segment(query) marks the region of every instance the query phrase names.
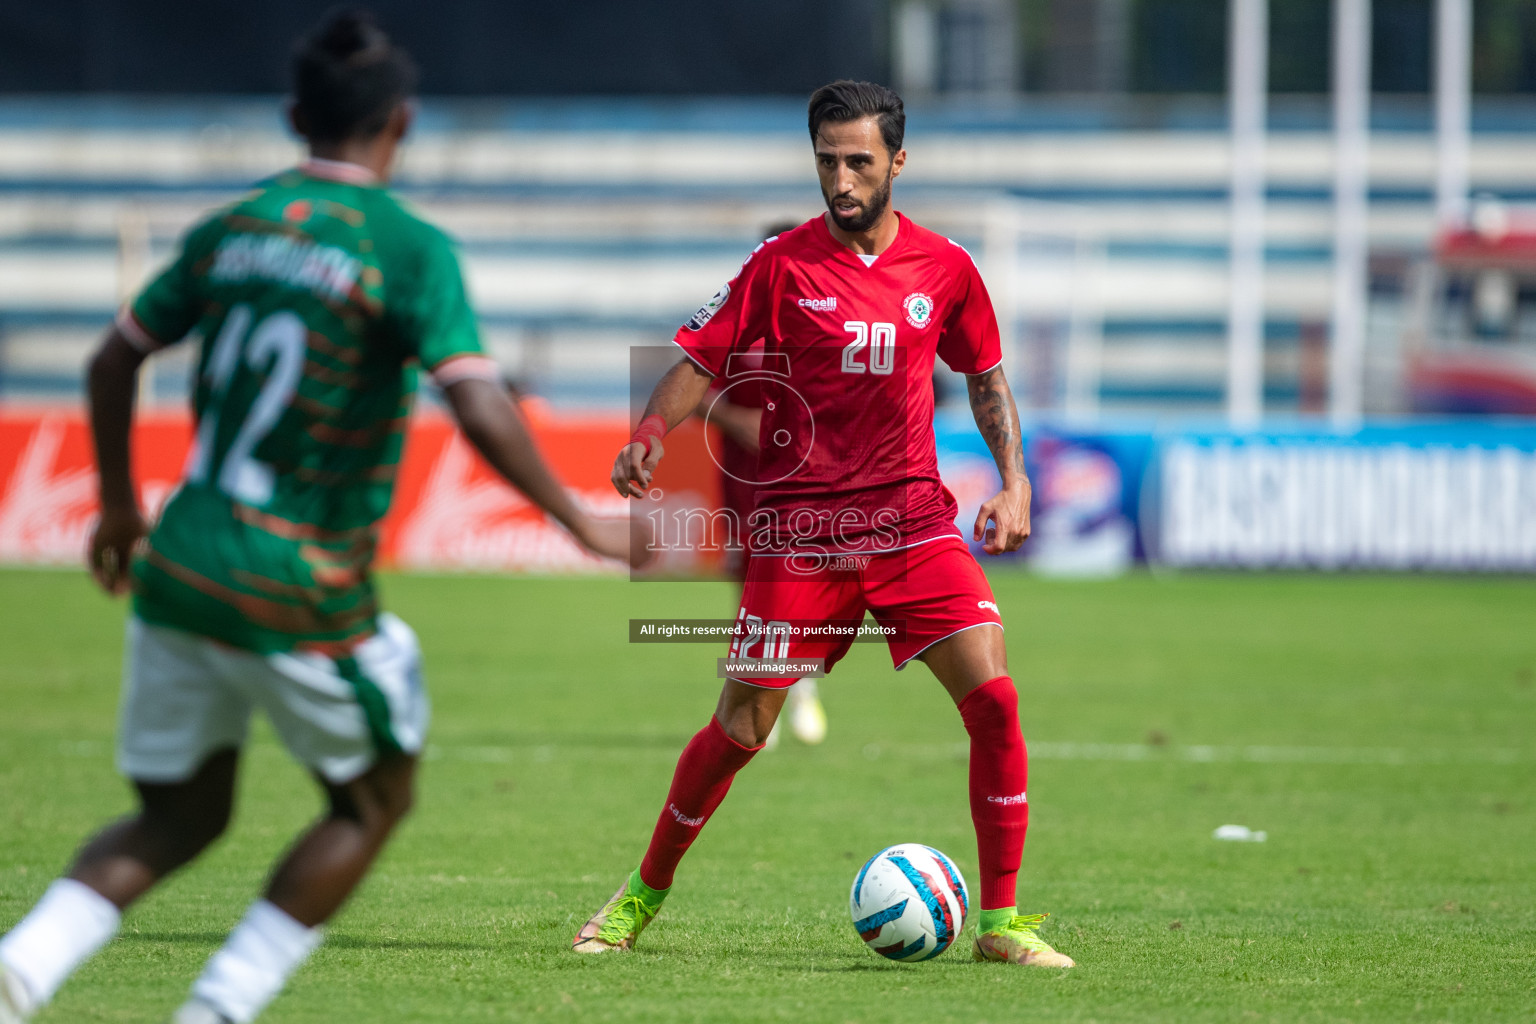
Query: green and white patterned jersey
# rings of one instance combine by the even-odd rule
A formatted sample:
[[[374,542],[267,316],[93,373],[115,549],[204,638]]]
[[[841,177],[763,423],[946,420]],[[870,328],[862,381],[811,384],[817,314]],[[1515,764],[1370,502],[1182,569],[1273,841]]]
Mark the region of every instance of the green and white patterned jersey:
[[[374,632],[378,606],[371,574],[379,523],[390,503],[419,365],[442,380],[490,375],[453,247],[444,234],[408,211],[360,167],[315,160],[275,178],[190,230],[177,257],[118,317],[120,331],[146,351],[196,333],[202,340],[193,402],[196,432],[182,484],[165,508],[134,568],[135,613],[146,622],[182,629],[261,653],[305,649],[340,655]]]

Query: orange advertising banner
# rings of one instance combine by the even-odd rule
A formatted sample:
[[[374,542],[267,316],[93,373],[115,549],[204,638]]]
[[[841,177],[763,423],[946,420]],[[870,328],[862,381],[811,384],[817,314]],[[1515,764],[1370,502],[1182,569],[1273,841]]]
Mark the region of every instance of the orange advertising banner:
[[[618,571],[583,552],[563,529],[495,475],[443,415],[424,411],[412,419],[392,509],[382,527],[380,564],[408,569],[561,573]],[[97,513],[96,488],[88,426],[82,413],[75,409],[0,410],[0,564],[81,564]],[[668,436],[666,461],[642,510],[618,495],[608,481],[614,456],[629,435],[630,425],[622,413],[572,414],[554,412],[531,400],[522,409],[542,455],[582,508],[596,517],[673,514],[680,509],[717,507],[719,487],[699,423],[686,423]],[[133,428],[134,470],[141,501],[150,514],[158,510],[178,483],[191,439],[191,419],[183,413],[141,415]],[[717,564],[719,551],[702,551],[668,566],[675,571],[706,570]]]

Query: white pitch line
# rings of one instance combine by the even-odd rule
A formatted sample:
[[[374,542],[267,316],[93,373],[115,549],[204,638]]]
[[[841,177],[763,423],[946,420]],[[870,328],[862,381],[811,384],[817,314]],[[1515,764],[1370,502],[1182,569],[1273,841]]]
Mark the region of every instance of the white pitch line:
[[[1506,748],[1472,748],[1448,750],[1360,747],[1319,747],[1263,745],[1237,746],[1225,745],[1155,746],[1148,744],[1040,743],[1028,744],[1030,757],[1047,760],[1140,761],[1157,760],[1177,760],[1191,762],[1216,762],[1398,765],[1452,763],[1514,764],[1536,760],[1536,754]]]
[[[1316,747],[1265,745],[1171,745],[1052,742],[1039,741],[1026,743],[1031,760],[1134,762],[1244,763],[1268,764],[1397,765],[1460,763],[1487,764],[1516,764],[1536,761],[1536,753],[1504,748],[1475,748],[1448,750],[1360,747]],[[881,751],[901,756],[965,758],[969,749],[966,744],[909,746],[897,744]]]
[[[1251,745],[1192,745],[1174,746],[1036,741],[1027,745],[1032,760],[1346,765],[1383,765],[1468,764],[1515,765],[1536,763],[1536,751],[1488,747],[1453,750],[1370,747]],[[423,753],[424,759],[493,764],[523,761],[549,763],[565,752],[586,754],[587,747],[579,744],[541,744],[534,746],[428,744]],[[966,760],[969,749],[968,744],[897,744],[866,744],[861,751],[868,761],[888,757],[930,760]],[[100,757],[111,753],[111,743],[89,740],[60,742],[59,754],[70,757]],[[668,761],[676,758],[676,751],[660,746],[630,752],[631,757],[649,752]]]
[[[1174,761],[1198,763],[1307,764],[1344,765],[1402,765],[1456,763],[1510,765],[1536,762],[1536,752],[1504,748],[1470,748],[1453,750],[1364,747],[1317,747],[1266,745],[1208,745],[1156,746],[1148,744],[1124,744],[1049,742],[1028,743],[1029,757],[1038,760],[1133,762]],[[580,745],[523,747],[432,745],[426,749],[425,758],[475,762],[504,762],[522,758],[543,762],[551,761],[563,749],[578,751]],[[968,755],[968,744],[866,744],[861,751],[868,760],[891,757],[949,760],[964,760]],[[657,746],[653,751],[669,760],[675,757],[675,752]]]
[[[1461,750],[1413,750],[1398,748],[1202,745],[1170,746],[1143,744],[1075,743],[1071,742],[1027,742],[1029,759],[1080,761],[1362,765],[1399,765],[1463,763],[1476,764],[1516,764],[1536,762],[1536,753],[1505,748],[1472,748]],[[876,760],[884,756],[933,760],[965,760],[968,756],[968,744],[868,744],[862,749],[866,760]]]

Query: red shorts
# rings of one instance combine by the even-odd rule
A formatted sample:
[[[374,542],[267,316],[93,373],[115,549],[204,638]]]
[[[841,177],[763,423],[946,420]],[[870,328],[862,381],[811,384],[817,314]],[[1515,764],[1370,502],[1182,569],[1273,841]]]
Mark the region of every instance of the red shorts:
[[[738,634],[729,651],[728,659],[823,659],[828,670],[850,650],[856,628],[868,611],[884,631],[894,665],[898,669],[938,641],[973,627],[1003,624],[994,595],[980,566],[959,537],[945,537],[925,544],[881,554],[840,557],[833,565],[806,570],[783,557],[755,555],[750,558],[737,623]],[[799,677],[743,676],[740,681],[772,688],[783,688]]]

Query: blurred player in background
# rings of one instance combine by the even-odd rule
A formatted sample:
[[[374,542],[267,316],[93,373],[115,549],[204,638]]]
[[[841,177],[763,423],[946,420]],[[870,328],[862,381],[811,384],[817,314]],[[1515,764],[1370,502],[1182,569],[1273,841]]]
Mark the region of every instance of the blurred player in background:
[[[676,867],[741,770],[765,742],[803,659],[822,659],[828,668],[847,653],[852,637],[820,638],[793,629],[862,619],[867,611],[893,632],[888,645],[896,667],[923,660],[954,700],[970,738],[969,798],[978,845],[980,914],[972,949],[975,959],[1050,967],[1074,966],[1037,934],[1043,915],[1018,915],[1015,890],[1028,820],[1026,755],[997,603],[985,576],[954,524],[959,508],[939,477],[933,427],[932,373],[936,356],[965,376],[974,419],[996,462],[1004,488],[980,507],[972,533],[991,555],[1017,549],[1030,534],[1030,493],[1015,402],[1003,373],[997,322],[979,272],[965,249],[899,215],[890,205],[891,185],[905,163],[903,105],[897,94],[876,84],[841,81],[811,96],[808,125],[827,213],[758,246],[737,275],[676,333],[685,356],[656,386],[637,432],[616,458],[611,480],[622,495],[642,497],[663,454],[662,436],[695,411],[710,386],[759,338],[765,339],[764,359],[781,364],[783,384],[764,373],[759,471],[751,555],[737,621],[750,627],[733,642],[726,664],[739,674],[726,678],[714,715],[683,751],[644,858],[613,897],[577,934],[572,947],[581,953],[630,949],[669,893]]]
[[[223,832],[231,812],[237,764],[252,710],[262,709],[291,754],[314,773],[329,809],[276,866],[267,887],[199,977],[175,1024],[220,1024],[253,1020],[321,940],[320,926],[346,901],[411,805],[414,771],[429,717],[414,634],[401,620],[379,610],[371,572],[379,521],[389,506],[418,365],[441,386],[462,429],[489,463],[597,555],[627,557],[627,528],[590,521],[545,468],[482,347],[454,251],[445,235],[404,209],[383,186],[410,121],[415,65],[362,12],[341,12],[300,43],[294,59],[293,127],[308,141],[309,159],[194,227],[175,261],[122,312],[92,361],[88,383],[103,512],[89,552],[94,575],[110,593],[133,589],[118,763],[139,791],[140,810],[95,836],[27,916],[0,943],[0,1023],[17,1024],[48,1002],[64,979],[117,932],[122,910],[208,847]],[[151,532],[139,510],[129,467],[135,377],[146,355],[195,332],[203,339],[195,392],[196,434],[182,484]]]
[[[728,396],[723,394],[723,383],[715,379],[695,415],[719,429],[722,447],[717,460],[722,501],[741,528],[742,547],[727,550],[727,568],[740,586],[745,580],[751,530],[747,527],[754,508],[762,415],[761,386],[755,376],[731,384]],[[827,720],[814,679],[803,678],[789,688],[786,707],[793,735],[807,745],[819,744],[826,738]],[[798,222],[786,221],[769,226],[764,233],[765,241],[796,229]],[[746,366],[750,369],[760,368],[762,346],[761,339],[748,348]],[[764,746],[772,750],[779,741],[779,722],[777,718]]]

